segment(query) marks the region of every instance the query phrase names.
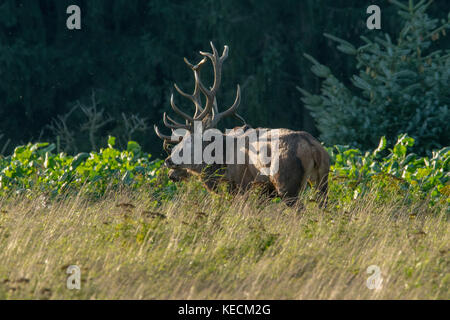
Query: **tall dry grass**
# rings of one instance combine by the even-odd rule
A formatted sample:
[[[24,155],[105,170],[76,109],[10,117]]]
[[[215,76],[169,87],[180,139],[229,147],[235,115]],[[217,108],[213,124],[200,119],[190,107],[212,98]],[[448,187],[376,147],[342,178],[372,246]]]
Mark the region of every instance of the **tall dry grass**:
[[[445,206],[431,211],[426,205],[404,203],[393,199],[383,203],[370,194],[338,210],[332,203],[326,211],[318,209],[316,203],[308,201],[308,194],[303,197],[304,209],[288,208],[283,204],[263,200],[256,192],[234,197],[225,194],[217,195],[205,193],[194,183],[190,183],[171,200],[163,201],[153,198],[147,191],[117,191],[95,200],[77,194],[50,200],[44,196],[36,197],[12,196],[0,199],[0,299],[262,299],[449,299],[450,268],[449,259],[449,224]],[[68,265],[78,265],[81,269],[81,290],[67,290],[66,285]],[[381,289],[373,290],[367,288],[366,281],[369,276],[366,271],[370,265],[380,266],[383,280]]]

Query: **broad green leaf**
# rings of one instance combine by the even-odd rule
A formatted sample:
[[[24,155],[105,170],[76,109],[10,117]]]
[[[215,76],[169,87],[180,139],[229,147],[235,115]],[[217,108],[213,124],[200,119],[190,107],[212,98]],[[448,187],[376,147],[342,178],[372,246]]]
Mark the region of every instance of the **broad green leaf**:
[[[140,154],[141,150],[141,148],[139,144],[137,142],[133,141],[129,141],[127,147],[127,151],[132,152],[136,155]]]
[[[108,147],[112,149],[113,148],[114,148],[116,142],[116,138],[112,136],[109,136],[108,139]]]
[[[72,162],[70,168],[71,171],[75,170],[83,161],[89,158],[89,154],[87,153],[81,153],[74,157]]]

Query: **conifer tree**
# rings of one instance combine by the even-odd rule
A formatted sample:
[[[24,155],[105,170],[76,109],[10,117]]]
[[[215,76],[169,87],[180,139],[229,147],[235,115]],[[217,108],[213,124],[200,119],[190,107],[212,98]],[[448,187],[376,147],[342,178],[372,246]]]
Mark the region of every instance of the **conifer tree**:
[[[338,44],[337,49],[346,54],[354,56],[358,73],[353,76],[348,85],[333,75],[330,69],[305,53],[305,57],[313,63],[312,72],[318,77],[323,78],[320,94],[312,94],[303,89],[299,88],[303,95],[302,101],[310,109],[320,131],[322,140],[330,145],[343,143],[366,149],[375,147],[381,136],[386,135],[392,142],[401,133],[406,133],[416,140],[415,152],[424,153],[449,144],[450,100],[449,74],[450,70],[450,50],[435,50],[433,44],[445,36],[449,28],[450,12],[446,20],[439,21],[428,16],[426,12],[431,3],[423,0],[416,4],[411,0],[406,4],[396,1],[390,2],[398,8],[399,21],[402,27],[394,42],[386,32],[383,38],[376,36],[371,39],[361,36],[365,44],[358,48],[346,41],[329,34],[324,35]]]

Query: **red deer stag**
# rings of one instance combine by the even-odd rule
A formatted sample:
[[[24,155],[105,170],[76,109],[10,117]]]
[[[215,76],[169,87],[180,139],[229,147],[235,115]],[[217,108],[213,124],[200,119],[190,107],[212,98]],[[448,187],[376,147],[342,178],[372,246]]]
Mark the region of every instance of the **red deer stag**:
[[[163,147],[169,154],[164,164],[171,169],[170,174],[174,180],[184,179],[190,174],[200,176],[202,181],[209,190],[214,190],[220,181],[226,181],[233,189],[246,190],[254,184],[264,184],[269,191],[280,196],[289,206],[296,202],[299,192],[305,188],[308,180],[314,182],[320,196],[320,206],[326,205],[328,186],[328,177],[330,162],[328,153],[320,143],[307,132],[281,129],[250,128],[242,117],[236,113],[240,102],[240,88],[238,84],[236,98],[232,106],[223,112],[219,112],[216,97],[221,81],[222,65],[228,55],[228,46],[224,47],[221,57],[211,42],[212,53],[199,52],[204,57],[197,65],[193,65],[185,58],[185,62],[194,73],[195,85],[193,94],[184,93],[175,83],[175,88],[178,93],[191,101],[195,107],[195,113],[193,117],[179,109],[175,103],[173,93],[170,102],[173,110],[184,119],[185,123],[177,122],[164,113],[162,122],[173,131],[170,136],[162,134],[155,124],[155,132],[164,142]],[[233,116],[244,122],[244,126],[235,128],[224,134],[216,129],[220,119]],[[200,70],[209,59],[212,63],[214,74],[213,86],[208,90],[200,78]],[[202,105],[201,93],[205,98],[205,105]],[[267,155],[268,159],[261,159],[261,155]]]

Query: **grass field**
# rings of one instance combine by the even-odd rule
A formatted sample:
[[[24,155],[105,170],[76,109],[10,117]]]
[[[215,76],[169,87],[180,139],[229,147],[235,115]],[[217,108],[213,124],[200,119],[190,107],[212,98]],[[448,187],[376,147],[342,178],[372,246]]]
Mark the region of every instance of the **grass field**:
[[[54,197],[11,194],[0,199],[0,299],[275,299],[450,299],[450,228],[446,202],[430,208],[426,202],[405,203],[402,197],[377,198],[371,192],[342,207],[331,197],[327,210],[320,210],[307,192],[301,199],[303,209],[286,207],[282,202],[263,200],[257,192],[232,197],[224,192],[217,194],[207,194],[195,180],[181,186],[169,200],[158,199],[145,189],[107,191],[102,197],[96,198],[75,194],[64,194]],[[81,270],[81,290],[69,290],[66,286],[68,265],[78,265]],[[370,275],[366,271],[370,265],[380,266],[383,281],[380,289],[369,290],[365,283]]]

